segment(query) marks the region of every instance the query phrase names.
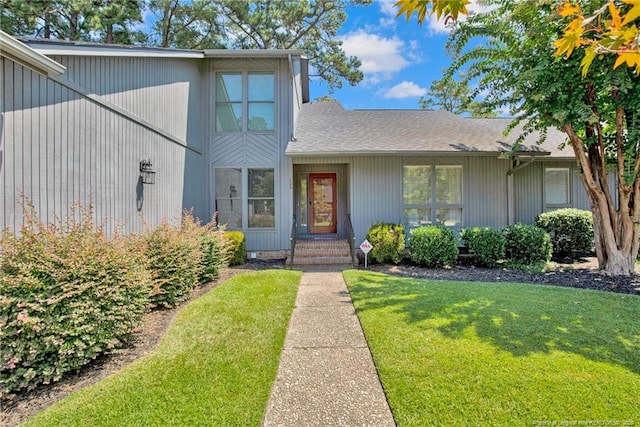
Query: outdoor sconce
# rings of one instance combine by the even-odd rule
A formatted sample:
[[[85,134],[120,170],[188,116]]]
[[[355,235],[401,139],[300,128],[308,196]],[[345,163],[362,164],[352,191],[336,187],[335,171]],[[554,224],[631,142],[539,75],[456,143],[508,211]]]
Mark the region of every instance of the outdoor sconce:
[[[152,168],[152,164],[150,160],[141,160],[140,163],[140,174],[142,179],[142,183],[147,184],[155,184],[155,172]]]

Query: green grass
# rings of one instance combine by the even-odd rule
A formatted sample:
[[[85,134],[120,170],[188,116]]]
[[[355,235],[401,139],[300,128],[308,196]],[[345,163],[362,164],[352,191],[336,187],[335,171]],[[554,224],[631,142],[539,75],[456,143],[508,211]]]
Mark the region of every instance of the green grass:
[[[179,313],[164,339],[153,353],[115,375],[76,393],[28,421],[27,426],[133,426],[260,425],[277,371],[279,360],[301,273],[279,270],[253,273],[237,276],[188,305]]]
[[[517,284],[467,283],[408,279],[367,272],[350,270],[344,274],[398,426],[479,426],[550,425],[615,425],[611,424],[565,424],[575,422],[623,423],[631,421],[640,426],[640,297],[634,296],[556,287]]]

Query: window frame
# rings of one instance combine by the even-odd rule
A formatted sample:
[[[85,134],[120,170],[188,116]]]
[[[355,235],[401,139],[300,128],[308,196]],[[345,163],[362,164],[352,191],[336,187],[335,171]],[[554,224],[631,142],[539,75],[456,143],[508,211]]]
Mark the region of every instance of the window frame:
[[[219,200],[233,200],[234,204],[238,200],[241,207],[241,212],[240,227],[232,226],[226,227],[230,230],[249,231],[269,231],[277,229],[279,220],[277,215],[278,207],[279,194],[277,182],[278,178],[278,168],[274,165],[253,165],[249,166],[217,165],[213,169],[213,176],[214,182],[213,187],[213,203],[214,210],[219,216],[218,203]],[[250,196],[250,170],[270,170],[273,174],[273,197],[254,197]],[[250,226],[250,220],[249,216],[251,200],[271,200],[273,205],[273,225],[265,227]],[[241,171],[240,180],[241,188],[237,189],[239,196],[235,197],[226,197],[226,191],[219,197],[217,192],[218,188],[217,175],[218,170],[224,170],[232,169]],[[226,224],[218,218],[220,224]]]
[[[443,225],[449,228],[456,229],[460,228],[464,226],[464,166],[461,164],[450,164],[425,163],[421,164],[403,164],[403,186],[402,195],[404,224],[407,231],[425,225]],[[430,191],[428,203],[406,203],[406,188],[405,184],[406,180],[405,174],[407,169],[413,167],[424,167],[429,169]],[[438,202],[438,190],[437,183],[438,169],[453,168],[460,170],[460,203],[446,203]],[[459,209],[461,213],[460,223],[453,225],[440,224],[437,219],[438,215],[438,211],[443,209]],[[407,220],[407,210],[428,210],[428,220],[427,224],[412,226]]]
[[[277,212],[276,195],[276,170],[272,167],[246,167],[247,197],[246,196],[247,203],[247,229],[274,229],[276,225]],[[249,211],[249,207],[252,201],[272,201],[273,207],[273,225],[267,226],[251,226],[251,219]],[[273,179],[272,196],[267,197],[263,196],[252,196],[251,191],[251,171],[271,171],[273,175]]]
[[[543,172],[544,187],[543,196],[543,203],[545,211],[560,209],[570,207],[572,206],[572,168],[569,166],[545,166]],[[550,183],[547,173],[549,171],[561,171],[566,172],[566,201],[563,203],[549,203],[547,197],[549,193]]]
[[[278,122],[277,99],[277,75],[275,70],[247,70],[243,71],[231,70],[218,70],[214,72],[213,81],[213,103],[214,107],[213,116],[213,131],[217,134],[238,134],[242,133],[261,134],[275,134]],[[221,100],[218,99],[218,85],[219,77],[226,75],[241,75],[241,102]],[[267,100],[262,99],[252,100],[250,96],[249,80],[252,75],[264,75],[271,76],[273,80],[272,95],[272,100]],[[259,106],[262,105],[272,106],[273,115],[271,129],[260,129],[254,130],[250,129],[250,122],[249,111],[251,106]],[[227,106],[233,108],[234,105],[241,105],[241,125],[239,130],[226,130],[219,128],[218,117],[218,113],[222,107]]]

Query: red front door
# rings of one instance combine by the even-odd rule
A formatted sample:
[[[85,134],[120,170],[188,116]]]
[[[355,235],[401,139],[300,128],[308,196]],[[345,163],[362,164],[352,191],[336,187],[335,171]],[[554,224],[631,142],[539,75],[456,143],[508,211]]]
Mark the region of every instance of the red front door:
[[[336,173],[311,173],[309,175],[310,231],[311,234],[325,234],[337,232],[337,206]]]

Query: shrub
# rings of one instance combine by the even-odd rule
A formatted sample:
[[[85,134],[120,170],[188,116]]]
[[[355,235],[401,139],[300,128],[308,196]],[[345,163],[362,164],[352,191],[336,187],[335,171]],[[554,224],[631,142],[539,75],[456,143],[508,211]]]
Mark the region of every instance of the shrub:
[[[553,248],[553,252],[555,256],[577,256],[587,254],[591,252],[593,248],[593,242],[594,236],[592,212],[570,208],[567,208],[541,214],[536,218],[536,225],[542,228],[550,235]]]
[[[411,259],[418,264],[429,267],[433,267],[447,265],[454,265],[457,259],[458,253],[457,241],[454,233],[451,229],[443,226],[426,226],[413,229],[410,235],[409,240]]]
[[[243,233],[239,231],[224,231],[224,237],[226,241],[225,245],[227,252],[227,256],[229,260],[229,265],[240,265],[244,263],[246,255],[246,239]]]
[[[18,237],[5,233],[0,238],[1,255],[0,260],[0,398],[19,390],[33,388],[38,384],[58,381],[65,373],[79,368],[100,355],[112,352],[129,339],[134,329],[138,327],[146,308],[150,279],[139,256],[122,236],[107,237],[103,229],[94,225],[90,211],[80,211],[78,219],[58,220],[58,226],[39,222],[32,207],[25,208],[25,224]]]
[[[397,264],[402,260],[402,256],[405,246],[405,235],[404,228],[401,224],[385,223],[380,222],[374,225],[369,229],[366,238],[372,245],[373,247],[369,254],[370,259],[376,262],[381,263],[389,262]]]
[[[185,232],[182,227],[169,225],[166,221],[156,228],[143,234],[141,238],[145,247],[144,251],[146,259],[147,268],[150,270],[154,285],[150,298],[153,307],[163,306],[168,307],[174,307],[189,297],[191,291],[197,284],[200,276],[202,255],[200,243],[193,232]]]
[[[552,249],[551,240],[548,234],[541,228],[535,226],[522,224],[518,223],[505,228],[503,232],[505,239],[505,254],[508,259],[528,264],[534,264],[538,262],[548,262],[551,257]]]
[[[224,247],[225,243],[223,232],[216,227],[215,215],[210,224],[201,225],[200,220],[194,217],[190,211],[183,214],[182,228],[184,232],[192,234],[195,239],[199,242],[201,255],[198,283],[206,283],[212,281],[218,278],[222,270],[228,263],[228,257]]]
[[[505,254],[505,238],[501,231],[487,227],[475,227],[461,230],[461,240],[473,256],[474,263],[479,266],[494,267],[498,261],[504,258]]]

